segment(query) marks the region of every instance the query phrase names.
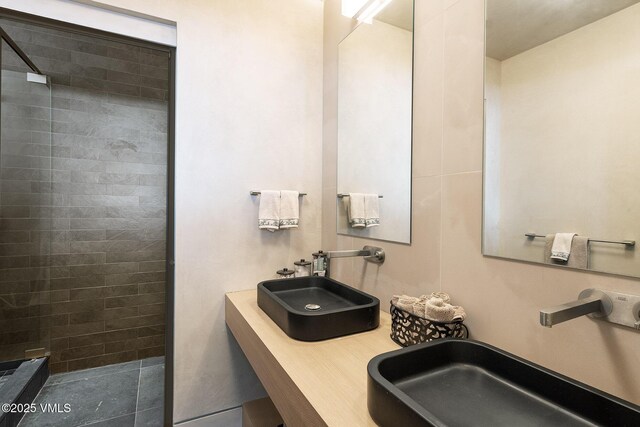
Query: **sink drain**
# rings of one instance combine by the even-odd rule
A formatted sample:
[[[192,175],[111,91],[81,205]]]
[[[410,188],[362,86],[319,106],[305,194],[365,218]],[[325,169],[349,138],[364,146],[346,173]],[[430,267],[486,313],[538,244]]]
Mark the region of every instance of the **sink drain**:
[[[307,304],[306,306],[305,304],[305,309],[311,311],[316,311],[322,308],[321,307],[321,306],[317,304]]]

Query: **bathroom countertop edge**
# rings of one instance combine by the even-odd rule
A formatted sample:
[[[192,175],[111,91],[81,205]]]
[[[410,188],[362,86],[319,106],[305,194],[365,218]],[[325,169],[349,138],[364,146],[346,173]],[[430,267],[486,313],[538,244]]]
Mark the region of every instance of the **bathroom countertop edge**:
[[[369,415],[367,407],[367,363],[376,355],[401,348],[389,338],[391,320],[388,313],[380,312],[380,327],[367,332],[316,342],[303,342],[289,338],[257,305],[256,289],[237,292],[227,293],[225,297],[225,314],[226,322],[256,373],[287,425],[331,426],[335,425],[372,426],[376,425]]]

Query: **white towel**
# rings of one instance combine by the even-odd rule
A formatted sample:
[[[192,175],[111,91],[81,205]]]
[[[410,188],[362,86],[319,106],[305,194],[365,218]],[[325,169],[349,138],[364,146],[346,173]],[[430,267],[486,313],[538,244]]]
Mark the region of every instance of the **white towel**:
[[[280,201],[279,228],[281,229],[298,228],[299,220],[299,191],[282,190],[280,194],[281,203]]]
[[[554,239],[551,252],[551,259],[555,259],[565,261],[567,261],[570,255],[571,251],[571,246],[573,238],[577,233],[557,233]]]
[[[380,225],[379,204],[379,199],[378,194],[364,194],[365,223],[367,228],[379,226]]]
[[[280,191],[266,190],[261,190],[259,210],[259,220],[258,218],[259,229],[265,229],[271,232],[279,229],[280,212],[281,202]]]
[[[366,226],[365,217],[365,194],[361,193],[349,193],[349,198],[347,208],[349,220],[351,227],[356,228],[362,228]]]

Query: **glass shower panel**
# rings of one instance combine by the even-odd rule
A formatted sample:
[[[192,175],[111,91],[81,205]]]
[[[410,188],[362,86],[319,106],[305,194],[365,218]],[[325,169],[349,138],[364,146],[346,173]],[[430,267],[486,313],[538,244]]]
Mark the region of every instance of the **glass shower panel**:
[[[51,272],[52,242],[55,225],[53,215],[57,204],[52,191],[51,138],[51,89],[46,77],[34,74],[3,39],[1,60],[0,111],[0,362],[36,357],[49,352],[51,327],[65,319],[57,319],[62,316],[51,312]]]

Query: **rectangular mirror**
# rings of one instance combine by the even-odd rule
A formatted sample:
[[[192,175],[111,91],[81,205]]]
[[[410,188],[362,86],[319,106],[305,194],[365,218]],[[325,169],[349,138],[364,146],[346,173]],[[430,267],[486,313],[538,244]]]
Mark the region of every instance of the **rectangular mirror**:
[[[393,0],[369,23],[363,22],[339,44],[338,97],[337,199],[337,232],[341,234],[405,243],[411,243],[411,166],[412,122],[413,20],[413,0]],[[361,227],[348,219],[347,208],[351,201],[348,196],[339,197],[350,193],[366,193],[379,195],[378,202],[379,225],[369,227]],[[364,217],[376,217],[368,211]]]
[[[640,5],[638,0],[600,0],[578,1],[536,0],[487,0],[486,33],[484,207],[483,252],[486,255],[640,277],[640,258],[634,241],[640,239],[640,194],[637,189],[640,178]],[[568,261],[552,259],[551,254],[557,233],[575,233]]]

